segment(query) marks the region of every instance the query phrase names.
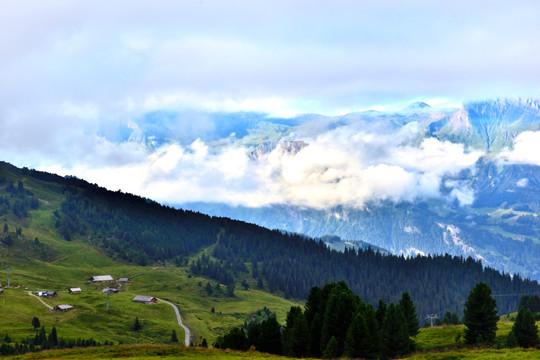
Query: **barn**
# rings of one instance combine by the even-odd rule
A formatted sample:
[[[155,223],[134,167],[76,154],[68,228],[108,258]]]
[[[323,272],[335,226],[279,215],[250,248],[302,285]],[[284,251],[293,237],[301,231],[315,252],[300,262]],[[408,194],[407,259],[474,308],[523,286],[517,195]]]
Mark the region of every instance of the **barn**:
[[[132,301],[137,303],[150,304],[154,304],[157,302],[157,298],[150,296],[137,295]]]
[[[91,282],[114,282],[114,278],[110,275],[100,275],[98,276],[93,276],[88,280]]]

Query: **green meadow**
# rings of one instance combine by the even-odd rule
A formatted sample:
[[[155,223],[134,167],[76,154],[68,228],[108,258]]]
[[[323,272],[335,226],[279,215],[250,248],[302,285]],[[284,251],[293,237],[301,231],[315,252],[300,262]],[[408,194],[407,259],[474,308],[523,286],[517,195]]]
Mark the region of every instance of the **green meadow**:
[[[192,331],[192,342],[198,345],[204,337],[211,344],[215,338],[235,326],[242,324],[250,314],[265,307],[276,313],[279,321],[283,322],[290,306],[297,303],[254,289],[245,290],[238,286],[232,299],[225,296],[225,286],[221,285],[221,294],[209,294],[203,289],[208,281],[216,289],[216,281],[190,275],[187,268],[166,264],[155,266],[137,266],[113,260],[94,246],[92,237],[76,238],[69,242],[60,237],[55,229],[54,211],[59,209],[63,196],[56,185],[24,177],[24,186],[39,198],[40,208],[29,212],[28,218],[19,219],[12,214],[3,215],[3,222],[8,224],[10,235],[19,226],[22,230],[22,237],[13,236],[14,242],[10,247],[0,246],[0,283],[7,286],[7,268],[11,268],[11,287],[0,294],[0,336],[4,337],[6,333],[14,340],[35,335],[30,322],[35,315],[49,332],[54,325],[62,338],[93,338],[97,341],[130,344],[140,343],[157,344],[170,343],[171,331],[176,330],[180,342],[184,339],[184,331],[177,323],[173,307],[163,303],[148,305],[133,303],[132,298],[137,295],[147,295],[171,301],[179,307],[183,321]],[[90,276],[108,274],[115,278],[128,277],[132,283],[121,286],[119,294],[110,294],[110,309],[106,311],[107,295],[100,291],[109,284],[88,283]],[[51,306],[66,304],[74,306],[73,310],[66,312],[53,312],[27,292],[39,290],[56,291],[59,296],[42,300]],[[141,331],[133,331],[132,327],[137,316],[142,325]],[[83,293],[75,295],[67,293],[70,287],[80,287]],[[15,181],[11,172],[0,171],[0,176]],[[40,245],[34,245],[37,237]]]

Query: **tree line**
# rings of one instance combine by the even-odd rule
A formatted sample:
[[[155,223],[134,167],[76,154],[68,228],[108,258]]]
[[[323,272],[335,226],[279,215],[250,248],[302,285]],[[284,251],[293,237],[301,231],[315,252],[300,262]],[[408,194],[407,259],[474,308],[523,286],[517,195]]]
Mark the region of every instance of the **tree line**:
[[[415,306],[408,292],[403,293],[399,302],[387,304],[380,300],[377,309],[365,302],[349,288],[344,281],[325,284],[322,288],[314,286],[310,291],[303,309],[297,306],[292,306],[287,314],[285,326],[280,325],[274,315],[260,322],[254,321],[242,327],[236,327],[217,339],[215,347],[226,349],[246,350],[253,346],[258,351],[301,358],[306,357],[338,358],[342,357],[370,359],[386,359],[404,356],[415,350],[415,338],[419,331],[419,327]],[[498,319],[496,300],[492,296],[491,289],[486,283],[480,282],[472,288],[464,305],[464,343],[470,346],[489,346],[494,345]],[[530,310],[521,307],[511,331],[506,337],[505,347],[534,347],[539,345],[538,330]]]

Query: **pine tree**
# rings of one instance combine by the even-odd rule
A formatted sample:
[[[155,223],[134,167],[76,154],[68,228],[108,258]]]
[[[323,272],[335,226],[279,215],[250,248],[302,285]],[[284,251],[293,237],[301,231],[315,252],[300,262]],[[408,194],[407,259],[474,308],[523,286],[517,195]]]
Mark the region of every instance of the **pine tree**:
[[[496,301],[491,295],[491,288],[485,283],[479,282],[471,291],[465,304],[464,316],[463,321],[466,327],[464,334],[465,343],[470,345],[489,344],[493,344],[495,339],[495,335],[497,328],[497,323],[499,319],[496,308]]]
[[[282,354],[282,349],[281,328],[275,317],[271,317],[261,323],[261,332],[259,336],[257,350],[263,352],[267,352],[273,354]]]
[[[135,331],[139,331],[142,327],[139,321],[138,317],[136,317],[136,318],[133,325],[133,330]]]
[[[259,344],[258,346],[258,342],[261,332],[261,324],[259,323],[252,323],[248,329],[248,333],[247,338],[248,346],[255,346],[258,350]]]
[[[206,338],[203,338],[201,345],[201,347],[206,348],[208,347],[208,344]]]
[[[361,299],[351,291],[345,282],[341,281],[330,291],[324,314],[321,337],[321,350],[325,349],[329,340],[332,336],[336,339],[338,346],[338,355],[343,354],[346,333],[355,313],[359,310]]]
[[[176,331],[173,328],[171,335],[171,342],[176,343],[178,343],[178,339]]]
[[[522,307],[519,311],[511,331],[515,337],[518,345],[525,348],[537,346],[539,343],[538,328],[535,322],[534,317],[531,311]]]
[[[32,319],[32,325],[34,329],[34,331],[41,326],[40,321],[37,317],[34,316]]]
[[[285,333],[284,340],[284,346],[286,354],[295,357],[301,357],[305,356],[307,352],[308,340],[308,330],[307,323],[305,317],[300,308],[297,309],[300,309],[300,313],[296,313],[296,316],[294,316],[294,320],[289,324],[288,320],[288,328]],[[293,310],[294,306],[290,308]]]
[[[376,312],[376,318],[379,324],[379,328],[382,328],[382,326],[386,313],[387,307],[386,303],[384,303],[382,299],[379,299],[378,306],[378,308]]]
[[[348,356],[354,358],[377,359],[379,352],[379,327],[375,316],[375,312],[369,303],[364,310],[356,314],[351,323],[347,332],[345,344],[345,351]]]
[[[399,304],[397,305],[390,303],[386,311],[385,318],[383,322],[381,351],[384,358],[391,358],[399,355],[403,355],[409,353],[411,349],[411,343],[409,338],[407,322],[404,314]]]
[[[51,347],[57,346],[58,345],[58,341],[57,332],[56,328],[53,325],[53,327],[50,334],[49,333],[48,341]]]
[[[308,351],[308,355],[316,357],[321,356],[322,352],[321,351],[321,342],[322,322],[320,314],[316,314],[313,320],[309,330]]]
[[[415,308],[415,306],[408,292],[404,292],[401,299],[399,303],[403,311],[407,321],[409,336],[413,337],[417,335],[419,331],[419,323],[417,314]]]
[[[332,336],[328,342],[326,347],[324,351],[323,350],[322,358],[325,359],[330,359],[339,357],[338,344],[338,342],[334,336]]]

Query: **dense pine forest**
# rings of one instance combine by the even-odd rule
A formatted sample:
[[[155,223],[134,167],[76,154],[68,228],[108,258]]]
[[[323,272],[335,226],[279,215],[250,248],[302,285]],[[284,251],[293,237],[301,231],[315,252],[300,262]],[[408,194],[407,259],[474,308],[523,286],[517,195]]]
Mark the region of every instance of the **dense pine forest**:
[[[382,299],[385,303],[396,302],[404,291],[408,291],[415,304],[420,320],[428,313],[443,314],[448,311],[461,314],[468,291],[480,280],[490,285],[497,300],[499,313],[517,312],[520,295],[540,293],[539,283],[483,267],[479,260],[444,255],[408,258],[381,254],[373,250],[339,252],[330,250],[321,241],[224,218],[218,218],[164,206],[150,200],[121,192],[112,192],[74,177],[63,177],[28,169],[18,169],[5,163],[1,166],[14,173],[57,185],[65,195],[65,201],[55,214],[55,222],[58,231],[67,242],[77,236],[101,248],[114,258],[141,265],[170,262],[179,266],[188,265],[188,257],[203,249],[211,249],[211,257],[201,257],[191,263],[191,271],[211,277],[228,286],[248,277],[255,278],[261,288],[292,298],[305,299],[313,286],[322,286],[327,283],[343,280],[347,282],[354,293],[368,303],[375,305]],[[17,186],[4,182],[5,192]]]

